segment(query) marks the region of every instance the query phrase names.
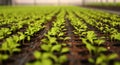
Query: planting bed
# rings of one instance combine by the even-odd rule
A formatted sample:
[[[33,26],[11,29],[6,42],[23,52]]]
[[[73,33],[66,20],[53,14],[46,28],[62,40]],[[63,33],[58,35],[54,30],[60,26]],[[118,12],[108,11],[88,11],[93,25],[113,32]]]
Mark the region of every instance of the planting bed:
[[[120,15],[110,13],[97,10],[94,10],[80,7],[72,6],[30,6],[32,7],[24,6],[26,7],[17,6],[15,7],[1,6],[0,13],[0,65],[120,65]]]

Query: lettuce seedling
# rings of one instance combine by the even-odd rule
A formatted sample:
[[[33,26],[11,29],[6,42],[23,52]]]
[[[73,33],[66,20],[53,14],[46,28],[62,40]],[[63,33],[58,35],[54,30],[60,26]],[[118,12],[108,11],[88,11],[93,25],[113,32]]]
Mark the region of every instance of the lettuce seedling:
[[[60,64],[67,61],[67,59],[66,55],[61,55],[58,59],[58,61]]]
[[[58,45],[54,45],[51,49],[51,52],[58,51],[56,52],[60,52],[60,51],[62,47],[60,44],[56,44]]]
[[[96,44],[100,45],[104,43],[105,41],[106,40],[98,39],[94,41]]]
[[[48,44],[43,44],[40,46],[42,50],[49,52],[51,49],[52,45]]]
[[[70,51],[69,48],[62,48],[61,53],[65,53]]]
[[[34,51],[34,55],[33,53],[34,57],[38,60],[39,59],[41,59],[42,53],[38,51]]]
[[[88,42],[87,41],[86,39],[82,38],[82,41],[85,45],[86,43],[86,48],[88,49],[90,54],[92,54],[93,51],[93,54],[100,55],[98,54],[104,51],[107,51],[107,49],[103,47],[98,47],[94,46]]]
[[[87,37],[86,37],[93,45],[93,40],[96,39],[97,39],[96,34],[95,35],[94,31],[88,31],[87,33]]]
[[[114,40],[119,40],[120,42],[120,33],[115,33],[117,34],[112,34],[111,36],[111,40],[116,39]]]
[[[57,38],[56,37],[52,37],[48,35],[44,35],[48,37],[43,39],[42,38],[42,42],[48,44],[55,44],[53,43],[58,44],[57,40],[56,42]]]
[[[15,39],[11,37],[9,38],[6,39],[6,40],[2,45],[1,49],[5,51],[9,51],[11,56],[13,52],[19,52],[20,50],[20,49],[16,47],[20,46],[21,45],[16,42],[18,40],[16,39]]]
[[[5,54],[0,54],[0,63],[2,63],[2,60],[5,60],[9,58],[9,55]]]
[[[105,54],[100,54],[100,57],[99,55],[96,59],[90,58],[89,57],[89,62],[92,63],[94,63],[96,65],[108,65],[109,61],[114,59],[118,57],[118,55],[114,53],[115,54],[112,54],[108,56],[104,55]]]

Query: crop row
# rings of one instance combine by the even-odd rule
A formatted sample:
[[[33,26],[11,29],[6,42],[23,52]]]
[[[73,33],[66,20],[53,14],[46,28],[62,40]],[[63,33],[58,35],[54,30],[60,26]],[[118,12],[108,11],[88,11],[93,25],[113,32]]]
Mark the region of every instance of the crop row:
[[[92,10],[84,8],[72,6],[67,7],[69,6],[62,7],[64,6],[59,7],[53,6],[55,7],[43,7],[45,6],[37,7],[24,7],[16,6],[18,7],[13,7],[11,8],[7,7],[3,7],[0,11],[0,41],[1,39],[0,43],[0,63],[1,65],[8,61],[11,58],[17,53],[20,54],[24,51],[22,47],[23,46],[28,43],[29,45],[33,43],[35,43],[33,44],[40,43],[37,45],[40,45],[38,49],[34,50],[33,50],[32,54],[35,58],[24,63],[26,65],[61,65],[67,62],[71,62],[71,60],[66,56],[72,54],[72,50],[71,52],[72,47],[69,47],[67,41],[69,40],[73,40],[71,35],[76,35],[80,38],[78,40],[82,42],[77,44],[84,44],[86,49],[88,49],[84,52],[88,51],[89,58],[88,56],[87,61],[92,65],[107,65],[112,61],[116,61],[111,64],[115,65],[119,65],[119,54],[113,51],[112,52],[107,54],[113,44],[116,44],[116,42],[120,42],[120,16],[118,15],[96,10]],[[41,40],[40,38],[40,42],[36,42],[32,39],[38,39],[34,36],[40,37],[40,31],[44,31],[45,29],[46,33],[43,33],[43,36]],[[105,43],[110,41],[110,44]],[[73,30],[71,30],[71,27],[73,27]],[[66,36],[69,35],[70,33],[70,36]],[[39,33],[38,34],[38,35],[35,34]],[[112,45],[111,46],[107,46],[110,45]]]

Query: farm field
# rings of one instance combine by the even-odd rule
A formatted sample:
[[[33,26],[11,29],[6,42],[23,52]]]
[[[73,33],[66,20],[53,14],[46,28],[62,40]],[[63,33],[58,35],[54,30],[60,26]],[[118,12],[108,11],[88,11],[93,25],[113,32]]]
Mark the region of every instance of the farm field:
[[[106,12],[97,10],[94,10],[86,8],[75,6],[0,6],[0,65],[120,65],[120,15]]]

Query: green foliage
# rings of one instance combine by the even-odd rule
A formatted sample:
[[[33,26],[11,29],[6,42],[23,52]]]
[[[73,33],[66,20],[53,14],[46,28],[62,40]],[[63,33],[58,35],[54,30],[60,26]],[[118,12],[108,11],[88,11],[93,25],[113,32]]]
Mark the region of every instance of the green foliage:
[[[111,35],[111,40],[116,39],[114,40],[119,40],[120,42],[120,33],[116,33],[116,34]]]
[[[61,50],[62,46],[58,44],[59,45],[54,45],[51,49],[52,52],[55,51],[59,52]]]
[[[96,39],[96,33],[95,35],[94,31],[88,31],[87,34],[86,38],[93,44],[93,40]]]
[[[82,41],[85,45],[86,43],[86,48],[88,49],[90,54],[92,54],[93,51],[93,54],[100,55],[98,54],[104,51],[107,51],[107,49],[103,47],[98,47],[94,46],[88,42],[87,41],[86,39],[82,38]]]
[[[109,56],[103,55],[105,54],[100,54],[100,56],[99,56],[95,59],[89,58],[89,62],[94,63],[96,64],[94,65],[107,65],[110,61],[111,60],[112,60],[118,57],[118,55],[116,54],[110,54]]]
[[[35,51],[33,54],[36,61],[35,61],[31,63],[27,63],[27,65],[60,65],[68,60],[65,54],[70,51],[66,43],[59,43],[61,42],[65,42],[71,39],[71,38],[66,36],[67,26],[65,22],[66,22],[66,18],[68,19],[73,28],[73,30],[74,34],[79,35],[80,39],[82,39],[82,43],[84,43],[90,54],[91,55],[89,61],[94,64],[97,65],[105,65],[111,60],[112,60],[118,56],[114,54],[113,54],[106,56],[100,52],[104,52],[108,50],[107,49],[103,47],[100,46],[100,45],[105,43],[105,40],[109,40],[110,39],[115,41],[118,40],[119,42],[120,38],[120,34],[119,32],[120,22],[119,15],[115,14],[111,14],[106,12],[95,10],[90,10],[85,8],[70,6],[69,8],[68,6],[64,7],[47,7],[42,6],[37,7],[25,7],[27,8],[21,7],[12,7],[8,8],[4,7],[0,7],[0,40],[3,40],[3,42],[0,47],[0,51],[6,52],[7,50],[11,55],[15,52],[19,52],[21,48],[17,48],[20,46],[21,41],[23,41],[23,44],[26,39],[29,41],[31,40],[31,37],[36,36],[42,31],[44,33],[45,37],[43,37],[41,41],[42,41],[40,48],[40,51]],[[0,60],[1,62],[4,60],[8,59],[9,55],[10,54],[0,54]],[[93,55],[98,58],[93,58],[92,59]],[[117,65],[120,63],[116,62],[115,64]],[[47,22],[52,22],[52,24]],[[97,33],[100,33],[100,35],[98,34],[97,36]],[[104,36],[104,38],[102,37],[100,36]],[[15,12],[12,14],[10,13]]]
[[[120,65],[120,62],[115,62],[114,65]]]
[[[64,55],[63,55],[59,57],[58,60],[59,63],[62,63],[67,61],[67,57]]]
[[[1,50],[5,51],[9,51],[9,52],[11,56],[13,52],[19,52],[20,50],[20,49],[16,47],[20,46],[21,45],[17,43],[18,39],[19,38],[14,38],[17,36],[12,36],[14,37],[7,38],[5,42],[2,44],[1,49]]]
[[[5,54],[0,54],[0,62],[1,64],[2,60],[5,60],[9,58],[9,55]]]
[[[36,51],[34,52],[34,56],[36,59],[40,59],[42,55],[40,52]]]

